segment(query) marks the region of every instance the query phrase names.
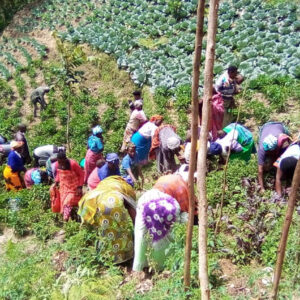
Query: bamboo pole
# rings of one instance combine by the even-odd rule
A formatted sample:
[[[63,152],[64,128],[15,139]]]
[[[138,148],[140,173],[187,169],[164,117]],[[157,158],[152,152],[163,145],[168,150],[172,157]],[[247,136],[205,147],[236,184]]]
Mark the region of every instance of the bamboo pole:
[[[282,231],[280,242],[278,248],[276,265],[274,275],[273,286],[272,288],[271,299],[277,299],[279,285],[282,269],[285,253],[289,230],[291,223],[293,215],[295,204],[297,199],[297,195],[300,183],[300,159],[298,161],[293,178],[291,191],[288,202],[288,205],[283,226]]]
[[[222,189],[222,193],[220,205],[220,212],[218,220],[216,223],[215,230],[215,237],[219,230],[219,225],[220,227],[223,211],[224,201],[227,184],[227,173],[230,155],[231,153],[231,147],[233,140],[233,138],[230,143],[230,147],[226,158],[226,161],[224,169],[223,178]],[[233,130],[237,129],[236,128],[236,124],[238,123],[240,116],[241,106],[241,102],[239,102],[237,118],[236,117],[235,125]],[[244,99],[245,94],[248,87],[248,82],[247,84],[242,95],[242,99]]]
[[[210,0],[208,23],[207,45],[206,52],[205,68],[204,91],[202,117],[202,122],[199,145],[198,160],[197,168],[198,176],[197,184],[199,195],[198,211],[199,221],[199,232],[198,236],[199,252],[199,276],[201,291],[201,299],[203,300],[210,299],[210,295],[208,273],[207,244],[207,207],[206,182],[206,177],[207,165],[206,161],[207,153],[207,147],[208,125],[212,94],[213,84],[213,71],[215,52],[215,44],[217,25],[217,16],[219,4],[219,0]]]
[[[196,152],[198,137],[198,108],[199,104],[198,99],[198,93],[199,83],[200,69],[202,46],[203,32],[204,18],[205,0],[198,0],[197,15],[197,24],[195,40],[195,49],[193,67],[192,99],[192,114],[191,151],[189,165],[188,183],[189,197],[189,217],[187,227],[186,243],[185,252],[184,277],[184,283],[185,287],[190,287],[190,267],[191,255],[192,241],[194,218],[195,204],[194,181],[194,175],[196,164]]]

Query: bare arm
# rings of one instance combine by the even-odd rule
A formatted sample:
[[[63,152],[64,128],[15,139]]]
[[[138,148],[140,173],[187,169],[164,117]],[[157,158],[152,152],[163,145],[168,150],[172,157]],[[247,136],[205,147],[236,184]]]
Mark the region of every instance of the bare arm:
[[[133,174],[131,168],[127,168],[126,170],[129,175],[135,184],[137,181],[137,180]]]
[[[138,172],[139,176],[141,179],[141,188],[143,188],[144,182],[144,177],[142,172],[142,168],[140,164],[138,167]]]
[[[281,182],[282,172],[279,167],[277,168],[276,177],[275,185],[276,193],[281,197],[282,195],[282,189]]]
[[[263,192],[265,191],[263,181],[263,165],[258,165],[258,181],[261,188],[262,193]]]

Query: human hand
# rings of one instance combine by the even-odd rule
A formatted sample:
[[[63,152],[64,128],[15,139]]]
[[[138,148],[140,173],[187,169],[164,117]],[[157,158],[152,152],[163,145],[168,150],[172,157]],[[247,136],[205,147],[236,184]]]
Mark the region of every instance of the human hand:
[[[76,188],[76,196],[81,196],[82,194],[82,187],[80,186]]]

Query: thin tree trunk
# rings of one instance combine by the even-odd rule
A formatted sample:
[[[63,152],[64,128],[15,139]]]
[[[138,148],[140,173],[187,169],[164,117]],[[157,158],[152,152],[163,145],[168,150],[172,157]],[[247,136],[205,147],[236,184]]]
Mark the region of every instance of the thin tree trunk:
[[[286,213],[285,219],[283,224],[281,237],[278,249],[276,265],[274,275],[273,285],[271,297],[273,299],[277,299],[279,285],[282,269],[285,253],[289,230],[292,219],[298,191],[300,182],[300,159],[298,161],[293,178],[291,191],[288,202],[288,207]]]
[[[207,145],[208,127],[213,85],[213,71],[215,52],[215,44],[217,25],[217,16],[219,4],[219,0],[210,0],[208,23],[208,29],[207,42],[205,66],[204,91],[202,117],[202,121],[199,146],[197,170],[198,170],[198,179],[197,183],[199,195],[198,215],[199,217],[199,233],[198,237],[199,251],[199,277],[201,289],[201,299],[205,300],[210,298],[208,271],[207,246],[207,207],[206,182],[206,177],[207,165],[206,161],[207,153]]]
[[[220,212],[218,220],[216,223],[215,230],[215,239],[216,237],[217,232],[218,233],[222,218],[223,210],[224,200],[227,184],[227,173],[230,155],[231,153],[231,145],[233,141],[233,138],[230,143],[230,147],[226,158],[225,168],[224,166],[223,182],[222,193],[220,205]],[[241,102],[240,101],[238,108],[238,112],[237,117],[235,123],[234,130],[236,129],[236,125],[239,121],[240,115],[241,106]],[[248,83],[245,88],[243,93],[242,98],[244,98],[244,96],[248,87]]]
[[[193,73],[192,96],[192,126],[191,151],[189,165],[188,185],[189,191],[189,217],[187,227],[187,231],[185,253],[184,278],[184,283],[185,287],[190,287],[190,265],[191,257],[192,239],[194,219],[195,204],[194,181],[194,175],[196,164],[196,150],[198,138],[198,105],[199,107],[198,97],[199,79],[202,47],[203,31],[204,18],[205,0],[198,0],[197,17],[197,26],[195,40],[195,50],[193,66]]]

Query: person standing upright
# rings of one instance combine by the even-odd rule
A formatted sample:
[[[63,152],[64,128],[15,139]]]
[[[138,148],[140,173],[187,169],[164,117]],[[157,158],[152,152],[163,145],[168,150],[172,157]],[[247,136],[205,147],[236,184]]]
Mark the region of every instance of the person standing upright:
[[[231,109],[236,107],[235,105],[234,98],[233,96],[238,93],[239,93],[238,85],[242,83],[244,79],[243,76],[238,73],[238,68],[235,66],[230,66],[217,80],[214,86],[215,90],[219,93],[220,93],[224,101],[224,110],[223,127],[225,127],[232,122],[232,115],[230,111]]]

